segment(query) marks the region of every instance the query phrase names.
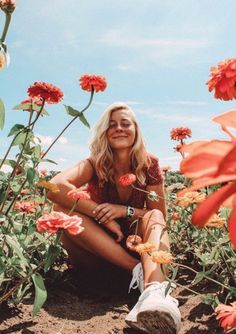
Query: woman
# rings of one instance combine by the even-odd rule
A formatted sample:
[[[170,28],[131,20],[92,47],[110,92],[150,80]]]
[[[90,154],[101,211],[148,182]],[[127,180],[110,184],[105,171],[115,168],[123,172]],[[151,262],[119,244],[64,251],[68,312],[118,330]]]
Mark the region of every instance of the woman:
[[[57,204],[56,210],[65,211],[71,208],[73,204],[67,195],[68,191],[75,189],[87,184],[91,196],[91,200],[79,200],[76,208],[77,214],[83,218],[83,225],[85,229],[80,235],[74,236],[64,233],[62,241],[73,265],[85,264],[89,265],[102,259],[133,273],[133,277],[130,288],[136,283],[140,290],[141,295],[137,303],[127,316],[126,321],[130,326],[147,333],[177,333],[180,327],[181,318],[177,300],[165,293],[167,283],[159,265],[153,262],[148,254],[141,255],[141,260],[127,249],[124,242],[127,236],[132,233],[129,228],[132,221],[136,219],[140,220],[138,232],[144,242],[154,243],[161,250],[169,250],[169,243],[166,231],[160,240],[161,231],[165,226],[165,207],[163,185],[158,160],[147,153],[141,132],[132,109],[126,103],[114,103],[107,108],[95,128],[91,146],[91,153],[90,158],[85,160],[55,176],[52,181],[59,187],[60,192],[49,194],[50,199]],[[136,174],[136,180],[135,186],[122,187],[118,181],[121,176],[128,173]],[[151,191],[155,191],[159,197],[159,201],[152,201],[145,195]],[[138,191],[137,187],[145,191]]]

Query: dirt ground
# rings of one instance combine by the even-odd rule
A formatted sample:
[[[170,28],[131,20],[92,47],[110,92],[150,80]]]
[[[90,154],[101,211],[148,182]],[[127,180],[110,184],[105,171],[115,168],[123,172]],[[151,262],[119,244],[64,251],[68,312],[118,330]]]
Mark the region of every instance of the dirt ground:
[[[50,280],[47,286],[48,292],[48,298],[44,306],[36,317],[31,317],[32,305],[32,298],[16,307],[2,306],[0,309],[0,334],[18,333],[27,334],[72,334],[76,333],[89,334],[134,334],[137,332],[127,326],[125,322],[125,317],[136,301],[138,297],[138,291],[132,291],[129,295],[127,292],[130,279],[129,275],[114,268],[102,269],[90,273],[84,270],[79,270],[75,273],[68,269],[63,272],[56,272]],[[200,297],[195,295],[185,289],[177,287],[172,294],[172,295],[178,298],[183,321],[181,330],[179,334],[206,334],[223,333],[215,319],[214,313],[211,307],[202,303]],[[179,277],[179,281],[184,285],[188,283],[188,277],[184,273]],[[202,286],[198,288],[203,293],[208,293],[209,287]]]

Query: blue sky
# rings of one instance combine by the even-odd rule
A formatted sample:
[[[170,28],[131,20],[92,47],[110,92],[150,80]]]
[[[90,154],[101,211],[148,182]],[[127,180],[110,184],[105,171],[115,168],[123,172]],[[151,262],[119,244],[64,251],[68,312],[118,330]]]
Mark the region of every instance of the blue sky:
[[[14,124],[26,122],[28,113],[11,109],[26,97],[27,88],[35,81],[46,81],[59,86],[65,93],[64,101],[58,105],[46,106],[50,116],[41,118],[34,132],[40,135],[44,149],[71,119],[66,113],[63,104],[67,104],[81,110],[88,101],[89,94],[81,90],[78,81],[80,76],[85,73],[101,74],[107,78],[108,86],[105,92],[96,94],[93,103],[86,116],[92,127],[107,105],[116,101],[124,101],[130,104],[135,110],[145,138],[148,150],[159,157],[161,165],[169,165],[178,170],[180,156],[172,149],[177,143],[170,140],[169,134],[172,127],[185,126],[192,128],[192,140],[223,138],[218,125],[211,121],[212,117],[235,107],[235,103],[215,100],[212,94],[208,92],[206,84],[211,66],[227,58],[235,57],[236,53],[235,37],[236,23],[235,19],[236,5],[235,0],[180,0],[121,0],[116,2],[105,0],[96,1],[80,0],[47,0],[42,1],[18,0],[18,5],[14,15],[7,38],[8,47],[11,57],[11,65],[0,73],[0,96],[6,105],[6,122],[4,131],[0,132],[0,155],[7,149],[7,133]],[[90,131],[78,122],[67,130],[58,144],[48,153],[48,158],[57,161],[58,166],[51,165],[50,169],[64,169],[89,155],[88,144],[90,137]],[[0,27],[3,26],[4,15],[0,12]]]

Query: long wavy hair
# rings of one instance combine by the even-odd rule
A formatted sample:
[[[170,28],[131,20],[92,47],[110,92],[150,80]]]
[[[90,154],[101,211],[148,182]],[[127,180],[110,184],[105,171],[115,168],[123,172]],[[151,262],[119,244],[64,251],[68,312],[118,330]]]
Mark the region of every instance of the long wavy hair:
[[[145,173],[145,168],[150,167],[151,163],[151,159],[149,155],[146,150],[144,140],[139,126],[136,119],[135,115],[133,111],[126,103],[121,102],[117,102],[108,106],[97,123],[94,128],[90,145],[91,157],[92,161],[99,179],[99,185],[103,186],[105,182],[110,181],[114,183],[114,168],[113,163],[114,159],[113,152],[108,142],[107,137],[107,131],[109,127],[109,123],[111,115],[114,111],[125,110],[128,114],[130,118],[135,124],[136,133],[135,140],[130,153],[131,167],[132,171],[136,176],[140,184],[144,185],[146,180]]]

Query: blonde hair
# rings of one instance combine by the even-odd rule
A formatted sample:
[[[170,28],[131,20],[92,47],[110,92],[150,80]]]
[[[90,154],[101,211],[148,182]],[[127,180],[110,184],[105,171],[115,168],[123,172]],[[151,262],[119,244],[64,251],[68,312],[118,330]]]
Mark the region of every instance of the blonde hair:
[[[108,106],[97,123],[94,128],[92,137],[90,145],[91,157],[93,163],[99,180],[99,185],[103,186],[105,182],[110,181],[114,183],[114,171],[113,160],[114,162],[113,152],[108,142],[106,134],[109,127],[109,123],[111,115],[114,111],[123,110],[127,111],[131,119],[134,123],[136,131],[135,141],[130,153],[132,171],[136,176],[140,184],[145,184],[146,178],[144,169],[150,167],[151,163],[151,159],[146,150],[144,140],[139,126],[136,119],[135,115],[133,111],[126,103],[121,102],[117,102]]]

